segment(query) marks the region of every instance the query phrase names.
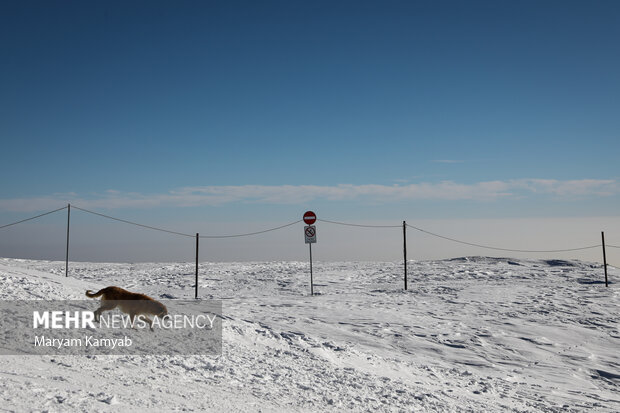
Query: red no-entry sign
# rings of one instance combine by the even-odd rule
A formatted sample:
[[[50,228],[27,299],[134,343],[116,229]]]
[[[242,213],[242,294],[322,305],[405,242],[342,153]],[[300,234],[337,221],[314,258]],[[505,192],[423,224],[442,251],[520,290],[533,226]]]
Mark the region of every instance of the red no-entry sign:
[[[316,219],[316,214],[312,211],[306,211],[303,216],[303,220],[307,225],[311,225],[315,223],[317,218]]]

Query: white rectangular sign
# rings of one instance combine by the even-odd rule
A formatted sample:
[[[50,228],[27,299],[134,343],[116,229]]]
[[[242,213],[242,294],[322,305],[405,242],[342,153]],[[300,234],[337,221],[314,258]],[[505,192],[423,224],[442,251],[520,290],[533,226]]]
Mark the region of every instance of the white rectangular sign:
[[[316,243],[316,226],[312,225],[310,225],[304,227],[305,242],[307,244]]]

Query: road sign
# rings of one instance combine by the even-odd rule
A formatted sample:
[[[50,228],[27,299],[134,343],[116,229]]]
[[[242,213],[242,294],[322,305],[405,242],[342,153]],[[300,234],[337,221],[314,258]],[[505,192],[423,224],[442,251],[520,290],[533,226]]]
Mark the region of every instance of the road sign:
[[[316,219],[316,214],[312,211],[306,211],[308,212],[304,213],[303,218],[304,222],[308,225],[311,225],[315,223],[317,218]]]
[[[310,265],[310,279],[311,295],[313,295],[313,281],[312,258],[312,244],[316,242],[316,228],[313,224],[315,223],[317,219],[316,214],[312,211],[306,211],[303,216],[303,221],[308,225],[304,227],[305,243],[309,245]]]
[[[309,244],[316,243],[316,227],[312,225],[310,225],[304,227],[305,241],[306,244]]]

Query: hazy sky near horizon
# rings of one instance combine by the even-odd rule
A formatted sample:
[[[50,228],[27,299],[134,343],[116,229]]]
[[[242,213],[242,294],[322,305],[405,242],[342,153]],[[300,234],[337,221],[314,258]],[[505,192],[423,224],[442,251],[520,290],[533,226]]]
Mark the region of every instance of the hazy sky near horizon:
[[[0,175],[0,225],[70,204],[141,223],[191,233],[240,233],[293,222],[310,208],[323,219],[361,223],[425,220],[448,235],[476,242],[494,241],[525,249],[542,236],[544,218],[564,219],[564,224],[598,222],[591,234],[620,232],[618,221],[620,201],[620,52],[620,3],[613,1],[204,1],[60,2],[0,2]],[[39,227],[63,225],[60,218],[0,232],[0,245],[14,257],[45,250],[53,235],[36,235]],[[94,257],[114,261],[115,230],[105,229],[99,217],[92,216],[81,221]],[[472,230],[466,220],[488,220],[516,229],[527,218],[533,232],[497,239],[490,230]],[[568,240],[566,234],[548,240],[550,249],[591,244],[589,232]],[[260,258],[265,241],[259,237],[242,245],[253,258]],[[361,258],[378,250],[363,237],[354,237]],[[236,256],[222,246],[214,260]],[[351,247],[333,242],[332,249]],[[439,229],[442,220],[453,224]],[[33,236],[38,247],[28,247]],[[447,248],[446,255],[461,253]]]

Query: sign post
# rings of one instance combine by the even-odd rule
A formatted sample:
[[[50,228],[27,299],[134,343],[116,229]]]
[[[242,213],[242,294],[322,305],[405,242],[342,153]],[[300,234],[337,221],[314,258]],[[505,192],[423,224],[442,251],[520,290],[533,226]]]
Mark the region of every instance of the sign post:
[[[313,296],[313,280],[312,261],[312,250],[311,246],[312,244],[310,242],[309,247],[310,266],[310,282],[311,292],[311,296]]]
[[[313,225],[316,221],[316,214],[311,211],[307,211],[303,217],[304,222],[308,225],[304,227],[305,244],[309,244],[310,271],[310,279],[311,295],[313,295],[313,279],[312,256],[312,244],[316,242],[316,227]]]

